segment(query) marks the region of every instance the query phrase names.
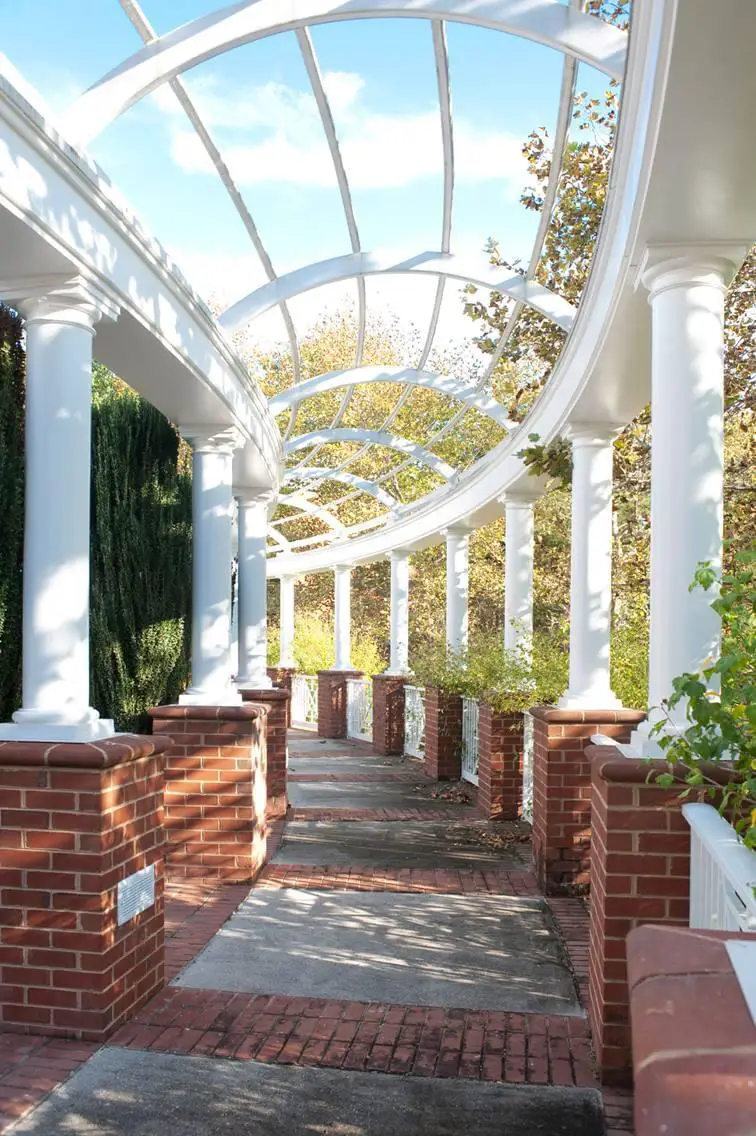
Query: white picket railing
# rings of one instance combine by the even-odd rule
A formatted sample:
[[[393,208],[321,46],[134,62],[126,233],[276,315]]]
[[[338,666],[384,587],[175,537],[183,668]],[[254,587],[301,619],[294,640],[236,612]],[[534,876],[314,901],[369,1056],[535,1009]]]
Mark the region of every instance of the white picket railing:
[[[756,852],[745,847],[734,829],[712,806],[698,803],[683,804],[683,813],[691,828],[690,927],[733,932],[756,932]],[[756,1025],[756,940],[728,940],[725,944],[732,965],[753,1020]]]
[[[479,723],[479,703],[474,699],[462,697],[462,756],[461,763],[462,779],[478,785],[478,745]]]
[[[406,754],[419,758],[424,758],[425,732],[425,719],[424,688],[405,684],[404,690],[405,696],[405,738],[404,749]]]
[[[523,741],[522,792],[522,801],[521,818],[532,823],[533,811],[533,795],[534,725],[532,715],[526,711],[523,715],[524,734]]]
[[[368,678],[347,679],[347,736],[354,739],[372,742],[373,707],[372,680]]]
[[[683,813],[691,829],[690,927],[729,931],[756,931],[756,852],[746,848],[731,825],[710,805],[694,803],[683,804]]]
[[[310,727],[317,724],[318,718],[318,678],[314,675],[295,674],[292,678],[291,715],[292,726],[297,728]]]

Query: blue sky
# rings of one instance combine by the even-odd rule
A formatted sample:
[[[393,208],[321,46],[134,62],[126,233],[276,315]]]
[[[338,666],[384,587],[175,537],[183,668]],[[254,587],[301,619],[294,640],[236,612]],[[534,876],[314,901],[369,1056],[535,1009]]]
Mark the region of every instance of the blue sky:
[[[356,20],[313,28],[312,39],[331,100],[364,248],[411,252],[440,247],[442,195],[441,140],[430,24],[424,20]],[[278,273],[350,250],[343,212],[296,37],[290,32],[234,50],[185,74],[187,87],[236,178]],[[550,50],[501,33],[455,24],[447,25],[458,168],[451,243],[453,251],[481,250],[488,235],[496,235],[506,256],[528,258],[537,220],[517,203],[526,178],[520,143],[535,126],[554,130],[562,59]],[[261,270],[239,218],[168,88],[134,106],[89,147],[92,154],[203,294],[225,306],[263,281]],[[84,89],[142,45],[116,0],[25,0],[4,14],[2,51],[56,112],[62,111]],[[423,281],[397,284],[393,295],[371,281],[371,298],[420,324],[434,290]],[[142,0],[145,15],[160,33],[216,8],[214,0]],[[322,291],[299,304],[298,320],[306,325],[332,297]],[[449,289],[448,319],[459,323],[458,289]],[[596,77],[581,66],[580,85],[597,87]]]

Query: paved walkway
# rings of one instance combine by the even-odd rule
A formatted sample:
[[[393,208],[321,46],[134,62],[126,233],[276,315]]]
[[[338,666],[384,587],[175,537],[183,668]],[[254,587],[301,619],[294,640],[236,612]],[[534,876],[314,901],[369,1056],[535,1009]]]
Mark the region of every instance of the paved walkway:
[[[465,1130],[481,1136],[600,1136],[631,1131],[627,1098],[600,1094],[595,1078],[583,1001],[587,976],[587,917],[580,899],[545,901],[537,891],[521,826],[488,824],[476,818],[473,793],[430,783],[417,762],[376,756],[360,744],[321,742],[312,735],[291,733],[289,775],[292,810],[277,852],[253,889],[190,882],[170,887],[167,908],[167,966],[171,984],[105,1047],[0,1036],[0,1116],[14,1133],[120,1136],[227,1134],[334,1134],[338,1136],[443,1136]]]

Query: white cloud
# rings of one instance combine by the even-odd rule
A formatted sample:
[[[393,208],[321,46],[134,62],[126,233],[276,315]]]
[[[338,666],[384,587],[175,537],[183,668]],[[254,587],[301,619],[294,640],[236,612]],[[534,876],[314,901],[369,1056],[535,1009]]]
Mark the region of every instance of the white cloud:
[[[277,82],[241,90],[223,89],[211,78],[193,86],[191,93],[208,127],[217,132],[222,153],[235,181],[241,186],[282,183],[315,187],[335,186],[335,174],[314,97]],[[389,114],[372,110],[363,98],[367,86],[361,75],[347,72],[328,72],[323,79],[336,118],[341,149],[350,183],[355,189],[398,188],[442,173],[443,157],[438,110]],[[520,140],[504,131],[486,130],[463,118],[455,120],[455,173],[460,182],[500,181],[504,193],[516,197],[526,176]],[[197,136],[173,116],[178,107],[168,92],[157,96],[158,105],[169,114],[172,159],[185,174],[212,173],[212,166]]]

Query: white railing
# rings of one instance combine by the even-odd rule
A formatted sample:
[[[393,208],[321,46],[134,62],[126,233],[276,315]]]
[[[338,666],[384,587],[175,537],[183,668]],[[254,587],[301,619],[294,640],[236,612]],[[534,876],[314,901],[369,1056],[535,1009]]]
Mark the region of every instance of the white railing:
[[[532,715],[526,711],[523,715],[524,734],[523,739],[522,792],[522,800],[521,815],[522,819],[532,823],[533,811],[533,782],[534,740],[534,725]]]
[[[297,728],[310,727],[317,724],[318,718],[318,678],[314,675],[295,674],[292,678],[291,713],[292,726]]]
[[[683,804],[682,810],[691,830],[690,927],[739,932],[756,930],[756,852],[746,848],[731,825],[710,805],[694,803]]]
[[[479,704],[476,700],[466,697],[462,697],[462,754],[461,765],[462,779],[478,785],[478,744],[479,722]]]
[[[373,706],[372,680],[368,678],[359,678],[355,679],[347,679],[347,737],[372,742]]]
[[[425,733],[425,719],[424,688],[405,684],[404,690],[405,702],[405,734],[404,751],[408,755],[424,759]]]

